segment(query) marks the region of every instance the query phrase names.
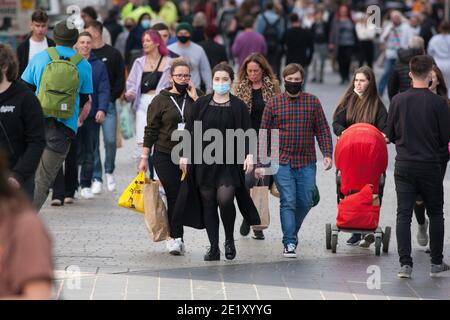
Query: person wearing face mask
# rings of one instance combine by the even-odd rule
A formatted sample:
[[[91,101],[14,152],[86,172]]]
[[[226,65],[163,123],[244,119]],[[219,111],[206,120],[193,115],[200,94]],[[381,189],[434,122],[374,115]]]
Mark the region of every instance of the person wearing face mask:
[[[135,60],[142,55],[142,37],[145,31],[149,30],[151,26],[151,16],[147,13],[145,13],[140,16],[135,28],[131,29],[129,36],[126,43],[125,50],[125,62],[128,67],[129,71]]]
[[[384,134],[386,133],[387,111],[377,91],[375,76],[371,68],[367,66],[363,66],[355,71],[352,81],[338,103],[333,116],[333,130],[336,136],[340,136],[347,128],[356,123],[368,123],[376,127]],[[362,241],[362,236],[358,233],[354,233],[347,241],[347,245],[355,246],[359,245],[363,247],[369,247],[375,240],[373,234],[368,234]]]
[[[243,100],[247,105],[250,115],[252,124],[252,128],[259,132],[262,117],[266,104],[276,95],[280,93],[279,83],[269,64],[263,55],[259,53],[255,53],[248,56],[244,61],[240,69],[238,82],[236,86],[236,96]],[[254,171],[246,177],[246,186],[249,190],[259,182],[254,179]],[[245,236],[249,234],[250,230],[250,226],[243,220],[240,230],[241,235]],[[264,240],[264,234],[262,230],[254,230],[253,238],[259,240]],[[270,180],[268,175],[264,181],[264,185],[270,185]]]
[[[401,278],[410,278],[413,270],[413,260],[411,256],[411,223],[414,205],[419,194],[422,196],[426,205],[429,222],[431,264],[430,269],[430,277],[437,277],[447,274],[450,268],[443,260],[444,232],[443,199],[443,184],[440,154],[450,139],[450,113],[447,100],[429,90],[429,83],[432,77],[433,59],[429,56],[421,55],[412,58],[410,62],[410,76],[413,82],[412,88],[402,93],[397,94],[390,102],[387,124],[387,136],[390,141],[395,144],[397,153],[396,158],[394,175],[397,198],[397,213],[396,230],[400,268],[397,275]]]
[[[325,170],[331,169],[333,148],[330,130],[320,102],[316,96],[302,91],[304,71],[301,65],[293,63],[287,65],[283,71],[286,92],[280,94],[274,97],[265,107],[261,123],[261,129],[271,130],[272,129],[279,129],[279,144],[278,159],[272,159],[271,170],[274,174],[274,179],[280,195],[280,214],[283,237],[283,256],[287,258],[295,258],[299,241],[298,234],[304,219],[314,204],[313,198],[316,182],[316,162],[315,137],[324,156],[323,163]],[[258,167],[255,171],[255,177],[259,180],[264,174],[266,169],[261,167],[261,154],[258,163]],[[263,130],[260,139],[260,150],[267,150],[272,149],[264,145],[268,142]]]
[[[129,36],[130,32],[135,26],[136,25],[135,21],[131,18],[127,18],[124,23],[124,27],[123,31],[119,34],[116,40],[114,47],[121,53],[123,58],[125,57],[125,53],[126,43]]]
[[[132,107],[136,114],[136,140],[137,146],[135,150],[135,157],[137,158],[141,155],[141,151],[144,139],[144,130],[147,123],[147,110],[154,97],[163,89],[170,86],[170,71],[171,59],[163,41],[158,32],[150,30],[143,33],[142,41],[144,56],[137,59],[134,63],[127,80],[125,97],[129,102],[133,101]],[[150,178],[154,178],[151,158],[149,158],[150,172]]]
[[[191,67],[191,78],[196,88],[200,88],[201,82],[205,83],[205,88],[207,92],[212,92],[211,77],[211,68],[206,54],[203,48],[197,44],[191,41],[191,36],[193,32],[193,29],[191,25],[187,23],[180,23],[177,27],[176,32],[178,41],[175,43],[168,46],[168,49],[179,55],[188,61]]]
[[[209,141],[203,141],[200,146],[196,145],[199,141],[191,138],[192,150],[200,149],[202,155],[209,155],[214,157],[212,163],[203,157],[200,162],[192,158],[192,154],[180,159],[180,168],[188,174],[182,184],[175,208],[174,219],[179,223],[199,229],[206,228],[210,246],[204,257],[204,261],[211,261],[220,260],[219,239],[219,218],[217,212],[220,207],[220,216],[224,226],[225,234],[225,258],[231,260],[235,258],[236,252],[234,241],[234,226],[236,215],[234,200],[236,198],[241,213],[249,225],[260,225],[260,218],[246,187],[244,173],[249,174],[253,169],[253,156],[247,144],[245,154],[239,154],[233,137],[232,141],[227,140],[226,130],[246,130],[251,129],[251,121],[247,107],[243,101],[230,93],[231,85],[234,78],[233,70],[227,63],[220,63],[212,69],[213,77],[213,87],[214,93],[200,98],[193,104],[186,124],[186,128],[193,138],[197,134],[198,122],[201,122],[202,134],[211,129],[218,130],[223,138],[223,145],[218,145],[213,154],[209,151]],[[236,156],[232,159],[224,158],[231,152]],[[217,148],[223,148],[221,156],[217,152]],[[192,159],[196,162],[187,166],[188,162],[193,163]]]
[[[170,78],[173,85],[161,91],[152,101],[148,109],[147,116],[147,123],[144,134],[144,145],[138,170],[146,172],[149,168],[148,159],[150,155],[150,150],[154,147],[153,158],[156,173],[157,173],[166,194],[168,207],[168,216],[170,225],[171,237],[167,242],[167,247],[170,254],[175,255],[183,254],[184,250],[183,235],[183,228],[178,228],[172,222],[173,212],[175,204],[180,188],[182,172],[178,166],[171,161],[171,154],[173,149],[177,142],[171,140],[172,133],[180,128],[185,124],[187,115],[191,106],[198,98],[202,93],[196,90],[190,78],[190,66],[182,59],[174,59],[170,68]]]

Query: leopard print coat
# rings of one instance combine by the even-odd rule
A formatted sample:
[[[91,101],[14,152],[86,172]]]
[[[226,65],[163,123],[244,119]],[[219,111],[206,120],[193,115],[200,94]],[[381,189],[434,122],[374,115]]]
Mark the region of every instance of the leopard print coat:
[[[238,83],[235,90],[235,95],[244,101],[248,108],[249,113],[251,113],[252,107],[252,85],[249,79],[247,77]],[[278,81],[272,82],[268,76],[264,76],[263,81],[262,92],[263,100],[267,103],[276,95],[280,93],[280,89]]]

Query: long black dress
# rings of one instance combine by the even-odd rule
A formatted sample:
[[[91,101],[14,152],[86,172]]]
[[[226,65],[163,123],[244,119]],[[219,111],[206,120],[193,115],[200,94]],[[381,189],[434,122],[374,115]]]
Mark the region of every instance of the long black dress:
[[[198,229],[204,229],[205,227],[199,189],[196,180],[196,170],[199,165],[188,165],[187,174],[181,185],[174,212],[174,216],[172,220],[175,226],[187,226]],[[260,225],[260,220],[259,215],[247,189],[245,187],[245,181],[243,167],[242,165],[235,165],[238,169],[239,181],[239,185],[236,189],[235,197],[241,214],[249,225]],[[229,108],[234,124],[233,128],[247,130],[251,127],[251,120],[248,112],[247,107],[243,101],[235,96],[231,95]],[[212,95],[208,95],[198,99],[192,107],[185,129],[191,132],[191,138],[193,134],[194,121],[203,121],[205,114],[211,106],[209,105],[212,99]],[[195,144],[198,141],[191,141]],[[196,148],[192,145],[192,149]]]
[[[239,187],[240,185],[239,166],[235,164],[226,164],[227,146],[231,145],[232,141],[226,141],[226,129],[234,129],[234,120],[230,103],[230,101],[221,104],[211,100],[202,117],[202,124],[203,134],[210,129],[214,129],[219,130],[224,138],[223,148],[222,152],[221,163],[206,164],[206,163],[195,165],[196,183],[198,187],[217,188],[221,186],[230,186]],[[204,149],[212,142],[206,141],[203,144],[202,154]],[[216,152],[211,152],[212,157],[216,155]]]

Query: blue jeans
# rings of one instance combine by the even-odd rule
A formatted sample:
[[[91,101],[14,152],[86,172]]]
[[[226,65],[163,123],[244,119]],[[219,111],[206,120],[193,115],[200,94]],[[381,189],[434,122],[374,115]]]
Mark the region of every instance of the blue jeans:
[[[396,60],[397,59],[390,59],[386,58],[384,64],[384,70],[379,83],[379,92],[380,96],[383,96],[384,92],[385,89],[388,84],[390,76],[393,70]]]
[[[298,242],[298,236],[297,236],[304,219],[310,210],[313,204],[313,196],[316,179],[316,164],[312,163],[308,165],[297,169],[291,168],[290,164],[286,165],[279,165],[278,172],[273,176],[280,195],[280,215],[283,237],[282,241],[284,245],[293,244],[297,246]]]
[[[79,143],[80,153],[79,157],[81,161],[80,184],[81,188],[90,188],[93,175],[94,163],[94,159],[95,147],[99,140],[99,131],[100,127],[93,117],[88,117],[84,122],[83,126],[79,130],[79,137],[80,145]]]
[[[114,172],[115,167],[116,149],[117,151],[116,140],[117,118],[116,108],[115,104],[110,102],[107,114],[105,120],[101,126],[103,132],[105,151],[105,173],[110,174]],[[95,180],[102,181],[102,167],[100,154],[99,147],[99,140],[98,138],[95,149],[94,164],[94,169],[92,179]]]

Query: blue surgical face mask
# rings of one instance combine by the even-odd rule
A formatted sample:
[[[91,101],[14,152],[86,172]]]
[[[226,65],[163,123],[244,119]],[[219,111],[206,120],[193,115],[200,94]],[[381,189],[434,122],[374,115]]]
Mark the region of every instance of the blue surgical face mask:
[[[150,20],[142,20],[141,22],[141,26],[145,29],[149,29],[150,27]]]
[[[222,84],[213,84],[213,88],[214,92],[215,92],[220,95],[224,95],[228,93],[231,89],[231,84],[229,83],[224,83]]]

